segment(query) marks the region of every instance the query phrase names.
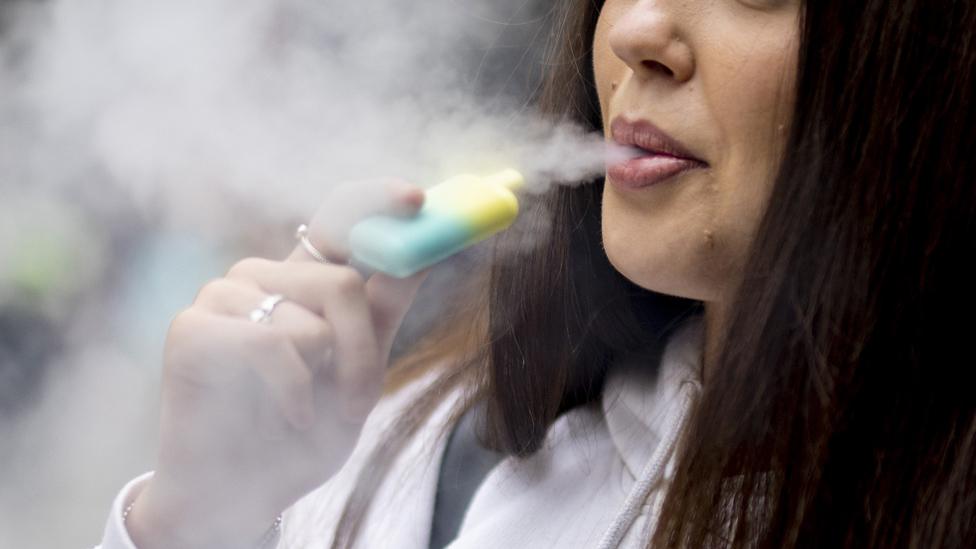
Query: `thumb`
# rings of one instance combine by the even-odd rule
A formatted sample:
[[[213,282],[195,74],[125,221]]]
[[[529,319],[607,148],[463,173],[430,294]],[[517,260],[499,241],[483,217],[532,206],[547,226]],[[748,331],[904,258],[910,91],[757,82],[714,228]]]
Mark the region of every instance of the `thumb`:
[[[431,271],[430,267],[405,278],[396,278],[380,272],[373,274],[366,283],[366,293],[370,306],[371,314],[379,345],[384,357],[388,355],[395,336],[420,287]]]

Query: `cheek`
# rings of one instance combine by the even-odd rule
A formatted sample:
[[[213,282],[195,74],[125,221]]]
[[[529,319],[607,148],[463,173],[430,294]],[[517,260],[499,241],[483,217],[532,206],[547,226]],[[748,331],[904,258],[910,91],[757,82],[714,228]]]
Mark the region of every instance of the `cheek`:
[[[720,135],[722,154],[713,166],[715,179],[706,228],[713,236],[715,268],[731,275],[741,272],[749,247],[767,204],[779,166],[793,104],[793,84],[795,68],[795,45],[782,37],[785,33],[758,39],[755,45],[711,51],[719,58],[711,59],[709,65],[713,70],[704,74],[702,79],[703,93]]]
[[[737,27],[726,29],[712,37],[724,45],[713,44],[700,50],[701,64],[708,69],[701,71],[702,96],[714,125],[716,136],[715,148],[719,153],[713,165],[721,176],[719,183],[724,191],[729,187],[768,187],[777,168],[793,104],[796,55],[795,31],[793,19],[783,18],[767,29],[759,29],[747,34]],[[750,194],[754,189],[743,190]]]
[[[593,64],[596,89],[602,113],[607,114],[610,99],[613,94],[615,83],[619,83],[628,72],[627,66],[620,58],[615,55],[610,46],[608,35],[621,10],[615,3],[607,2],[601,12],[594,32],[593,53]]]

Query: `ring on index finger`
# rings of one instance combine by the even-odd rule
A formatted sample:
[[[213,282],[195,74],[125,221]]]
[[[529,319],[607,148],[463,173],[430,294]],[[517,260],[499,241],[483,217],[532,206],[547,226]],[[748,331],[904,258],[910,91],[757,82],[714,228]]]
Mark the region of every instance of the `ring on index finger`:
[[[308,236],[308,226],[305,224],[301,224],[296,230],[295,236],[307,253],[320,263],[330,263],[328,259],[312,244]]]

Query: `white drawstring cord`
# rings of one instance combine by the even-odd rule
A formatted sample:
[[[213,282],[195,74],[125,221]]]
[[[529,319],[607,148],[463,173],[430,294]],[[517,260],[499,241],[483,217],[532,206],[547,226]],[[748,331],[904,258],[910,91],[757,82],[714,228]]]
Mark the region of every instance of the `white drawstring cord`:
[[[686,426],[687,419],[690,414],[697,390],[697,384],[686,380],[679,389],[683,401],[675,419],[639,476],[623,505],[621,510],[607,530],[598,546],[598,549],[616,549],[632,524],[640,513],[641,508],[652,490],[661,478],[665,468]]]

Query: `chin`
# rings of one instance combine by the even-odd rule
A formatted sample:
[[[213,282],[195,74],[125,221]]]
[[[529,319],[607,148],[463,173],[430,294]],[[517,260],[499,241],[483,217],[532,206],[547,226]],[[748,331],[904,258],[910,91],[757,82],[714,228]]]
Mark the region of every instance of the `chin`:
[[[642,288],[659,293],[681,297],[690,297],[676,285],[666,282],[671,278],[671,274],[648,268],[648,265],[652,263],[650,260],[644,261],[632,258],[620,258],[608,252],[608,257],[612,266],[627,279]]]
[[[605,234],[603,245],[609,261],[614,268],[626,278],[641,288],[663,294],[690,299],[703,300],[711,299],[710,294],[694,282],[701,277],[686,269],[687,261],[676,260],[674,253],[666,250],[651,250],[637,246],[630,239],[616,240],[611,234]]]

